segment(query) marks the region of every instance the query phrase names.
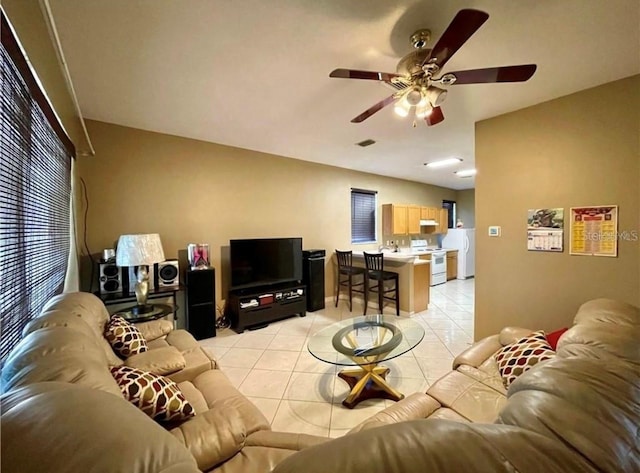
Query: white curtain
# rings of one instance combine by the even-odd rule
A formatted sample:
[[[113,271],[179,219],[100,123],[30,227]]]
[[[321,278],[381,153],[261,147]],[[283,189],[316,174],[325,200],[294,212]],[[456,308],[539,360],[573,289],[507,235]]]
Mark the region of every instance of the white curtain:
[[[70,227],[70,249],[68,257],[67,271],[65,276],[64,287],[64,292],[75,292],[79,291],[79,268],[76,232],[76,199],[77,179],[75,167],[75,159],[71,158],[71,183],[69,223]]]

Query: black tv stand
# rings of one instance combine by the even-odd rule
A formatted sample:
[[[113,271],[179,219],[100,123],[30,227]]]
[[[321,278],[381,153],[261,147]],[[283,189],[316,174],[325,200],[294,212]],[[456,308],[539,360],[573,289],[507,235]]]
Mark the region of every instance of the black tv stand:
[[[306,286],[298,281],[273,285],[254,287],[247,289],[230,289],[227,304],[227,315],[231,321],[231,328],[238,333],[242,333],[246,329],[265,327],[270,322],[290,317],[298,314],[302,317],[306,316]]]

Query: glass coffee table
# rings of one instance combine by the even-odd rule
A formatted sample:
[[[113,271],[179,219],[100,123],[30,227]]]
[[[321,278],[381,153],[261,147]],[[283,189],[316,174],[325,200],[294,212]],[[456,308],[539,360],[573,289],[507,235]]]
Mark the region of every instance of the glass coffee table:
[[[390,315],[370,315],[356,317],[335,323],[321,330],[311,337],[308,344],[308,350],[317,359],[329,363],[353,368],[344,369],[337,375],[347,382],[352,391],[342,403],[345,407],[352,408],[365,399],[376,398],[390,399],[397,401],[405,396],[389,385],[386,378],[390,371],[389,367],[380,366],[380,363],[392,359],[408,352],[417,346],[422,340],[425,334],[423,327],[413,320]]]

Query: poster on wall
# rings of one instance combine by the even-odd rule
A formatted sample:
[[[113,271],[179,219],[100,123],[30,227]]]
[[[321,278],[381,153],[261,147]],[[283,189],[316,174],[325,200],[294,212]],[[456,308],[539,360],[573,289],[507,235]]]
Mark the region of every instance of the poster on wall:
[[[564,228],[564,208],[544,208],[542,209],[529,209],[527,220],[527,249],[530,251],[540,251],[563,252]]]
[[[575,207],[570,208],[570,216],[571,220],[570,231],[570,255],[576,255],[603,256],[617,257],[618,206],[612,205],[607,206]]]

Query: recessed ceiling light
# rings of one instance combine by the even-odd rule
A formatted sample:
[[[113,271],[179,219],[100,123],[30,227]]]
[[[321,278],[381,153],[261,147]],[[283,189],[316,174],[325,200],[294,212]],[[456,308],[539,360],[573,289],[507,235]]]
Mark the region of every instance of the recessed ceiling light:
[[[454,165],[459,163],[463,161],[462,159],[458,158],[447,158],[449,159],[438,160],[440,161],[435,161],[427,163],[424,163],[426,167],[436,168]]]
[[[467,177],[471,177],[475,175],[476,175],[477,171],[476,169],[470,169],[466,170],[463,170],[455,172],[455,173],[457,176],[462,178]]]

